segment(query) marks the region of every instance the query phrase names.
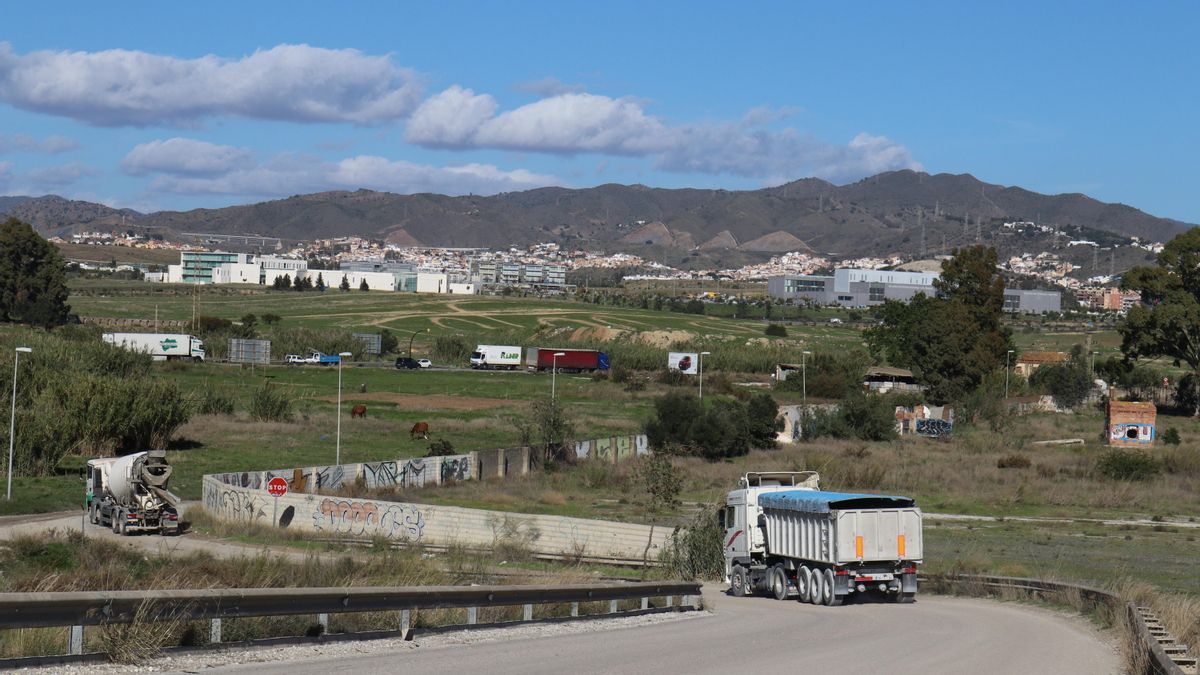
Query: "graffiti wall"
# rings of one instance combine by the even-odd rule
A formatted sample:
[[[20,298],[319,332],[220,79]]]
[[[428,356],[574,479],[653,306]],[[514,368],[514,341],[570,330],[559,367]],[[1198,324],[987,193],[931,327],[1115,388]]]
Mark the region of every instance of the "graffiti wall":
[[[954,412],[951,406],[934,406],[921,404],[910,407],[896,406],[895,410],[896,430],[900,435],[913,434],[933,438],[948,436],[952,434],[954,422]]]
[[[574,448],[576,459],[593,459],[615,463],[644,455],[649,454],[648,438],[644,435],[632,435],[577,441]]]
[[[213,474],[213,478],[222,484],[255,489],[263,488],[272,477],[282,477],[289,482],[289,491],[313,493],[338,491],[359,482],[369,489],[388,487],[419,488],[454,481],[476,480],[478,476],[474,468],[476,464],[473,455],[456,455],[443,457],[390,460],[368,463],[296,468],[249,472]]]
[[[339,536],[360,539],[379,537],[438,546],[456,545],[486,549],[519,538],[535,555],[628,562],[641,560],[644,554],[655,560],[672,530],[668,528],[555,516],[531,515],[291,492],[277,499],[268,494],[265,489],[244,487],[224,482],[222,476],[205,476],[203,480],[203,505],[215,517],[229,522],[306,532],[318,536]]]

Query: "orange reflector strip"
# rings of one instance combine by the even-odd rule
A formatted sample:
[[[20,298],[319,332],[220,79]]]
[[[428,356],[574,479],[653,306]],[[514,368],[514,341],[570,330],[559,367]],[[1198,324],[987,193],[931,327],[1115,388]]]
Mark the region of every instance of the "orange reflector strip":
[[[863,556],[863,538],[861,535],[856,537],[855,547],[856,551],[856,557],[861,559]]]
[[[906,554],[906,546],[905,535],[901,534],[897,536],[897,542],[898,556],[903,558]]]

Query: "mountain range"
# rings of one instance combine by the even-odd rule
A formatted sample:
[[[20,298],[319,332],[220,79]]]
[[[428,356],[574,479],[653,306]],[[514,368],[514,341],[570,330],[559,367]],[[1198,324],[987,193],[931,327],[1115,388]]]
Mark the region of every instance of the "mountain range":
[[[359,235],[412,246],[496,247],[554,241],[568,247],[632,252],[671,262],[738,264],[786,251],[811,251],[838,259],[875,255],[926,256],[979,241],[1010,251],[1065,248],[1070,239],[1091,239],[1102,247],[1128,241],[1128,236],[1163,242],[1194,225],[1150,215],[1127,205],[1104,203],[1081,194],[1042,195],[1022,188],[988,184],[968,174],[930,174],[906,170],[883,173],[841,187],[813,177],[758,190],[663,189],[611,184],[582,189],[552,187],[487,196],[402,195],[368,190],[325,192],[224,208],[144,213],[56,197],[0,197],[0,212],[28,221],[46,236],[84,230],[129,227],[149,228],[172,238],[184,238],[183,233],[254,234],[294,241]],[[1008,221],[1031,221],[1055,228],[1052,235],[1011,237],[1002,225]],[[1095,267],[1097,253],[1080,251]],[[1120,254],[1131,262],[1145,256]]]

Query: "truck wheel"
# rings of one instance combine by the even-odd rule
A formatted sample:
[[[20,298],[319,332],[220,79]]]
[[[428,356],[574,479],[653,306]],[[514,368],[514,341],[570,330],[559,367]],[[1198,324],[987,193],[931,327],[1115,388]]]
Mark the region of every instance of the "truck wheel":
[[[778,600],[786,600],[788,595],[788,582],[786,574],[782,566],[776,566],[773,571],[772,576],[772,590],[774,597]]]
[[[805,603],[810,602],[811,582],[811,573],[807,566],[802,566],[797,573],[796,584],[800,602]]]
[[[731,580],[731,594],[735,597],[746,597],[750,595],[749,582],[748,576],[745,568],[740,565],[734,565]]]
[[[120,524],[124,519],[121,511],[118,509],[110,512],[111,521],[110,522],[112,530],[114,534],[121,534]]]
[[[815,605],[820,605],[823,594],[824,578],[820,569],[815,569],[811,571],[809,579],[809,594],[808,601]]]
[[[122,517],[119,522],[119,534],[122,536],[128,536],[128,522],[122,513]]]
[[[914,603],[916,592],[896,592],[893,597],[893,602],[904,604]]]
[[[820,601],[822,605],[831,606],[835,604],[834,600],[837,596],[835,590],[835,576],[832,569],[825,569],[823,576],[822,593]]]

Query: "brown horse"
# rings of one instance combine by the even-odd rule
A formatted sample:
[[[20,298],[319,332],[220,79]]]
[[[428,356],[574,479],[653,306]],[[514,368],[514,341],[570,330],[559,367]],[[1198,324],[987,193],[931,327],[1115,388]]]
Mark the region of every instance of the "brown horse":
[[[429,425],[425,422],[419,422],[414,425],[410,431],[410,439],[415,439],[419,436],[426,440],[428,439]]]
[[[351,415],[352,419],[357,418],[365,418],[366,416],[367,410],[366,406],[362,404],[354,405],[351,411]]]

